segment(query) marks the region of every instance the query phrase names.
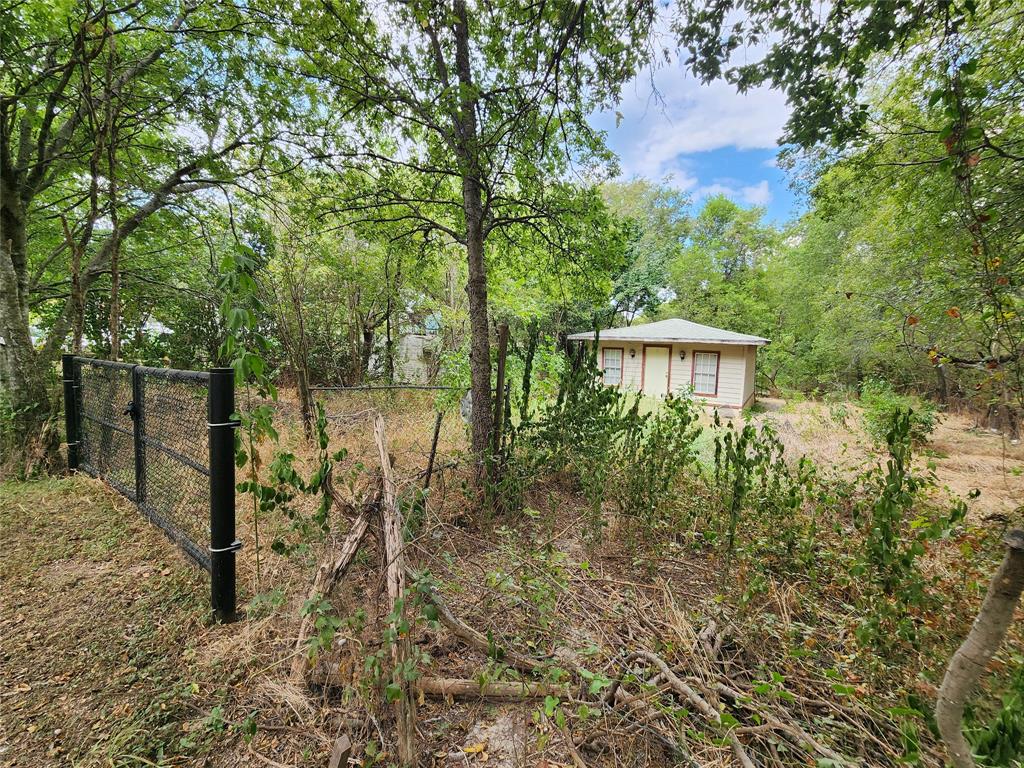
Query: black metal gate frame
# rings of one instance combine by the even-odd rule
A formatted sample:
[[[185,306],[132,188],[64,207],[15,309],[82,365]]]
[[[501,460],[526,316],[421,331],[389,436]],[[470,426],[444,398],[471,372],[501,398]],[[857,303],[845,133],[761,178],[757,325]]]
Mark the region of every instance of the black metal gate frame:
[[[159,368],[67,355],[62,358],[63,387],[69,470],[81,470],[101,479],[135,504],[145,517],[158,527],[196,564],[211,574],[211,606],[219,621],[233,621],[236,617],[236,571],[235,554],[242,546],[235,533],[234,429],[240,425],[234,418],[234,371],[230,368],[215,368],[208,371],[193,371]],[[209,464],[205,467],[146,433],[145,381],[147,377],[207,386],[207,417]],[[210,541],[206,549],[189,537],[147,501],[146,464],[147,449],[158,451],[208,478],[209,485]],[[126,405],[125,413],[131,416],[133,428],[129,430],[93,414],[86,413],[81,398],[81,368],[82,364],[124,371],[130,374],[132,399]],[[134,450],[134,490],[82,459],[80,450],[83,418],[131,438]]]

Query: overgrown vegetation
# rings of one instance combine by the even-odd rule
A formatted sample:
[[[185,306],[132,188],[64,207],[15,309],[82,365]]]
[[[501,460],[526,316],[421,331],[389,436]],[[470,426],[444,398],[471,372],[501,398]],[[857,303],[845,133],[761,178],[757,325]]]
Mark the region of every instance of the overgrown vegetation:
[[[878,444],[888,444],[889,434],[895,422],[903,416],[907,417],[910,439],[915,446],[924,445],[934,428],[938,417],[935,405],[918,397],[898,394],[888,382],[875,378],[865,381],[861,388],[860,399],[866,431]]]
[[[523,718],[524,761],[547,763],[938,764],[945,760],[931,713],[944,662],[968,627],[1007,528],[1021,524],[1020,500],[979,511],[971,485],[995,473],[1011,498],[1024,471],[1018,425],[1024,406],[1024,87],[1019,2],[833,4],[813,14],[797,0],[645,3],[296,0],[107,3],[29,0],[3,5],[0,26],[0,471],[21,479],[60,471],[60,352],[187,368],[231,365],[238,381],[237,487],[249,616],[236,635],[200,624],[199,588],[175,568],[152,590],[132,582],[154,550],[85,479],[1,487],[13,583],[2,626],[14,638],[16,737],[0,734],[0,754],[30,748],[32,761],[162,765],[233,748],[233,763],[322,764],[338,732],[352,733],[362,765],[408,761],[418,737],[442,763],[486,754],[487,742],[454,704],[409,724],[426,680],[486,698],[497,690]],[[786,223],[699,184],[621,177],[596,114],[622,119],[620,97],[665,62],[746,89],[767,84],[787,92],[791,110],[779,158],[807,205]],[[726,418],[680,393],[659,401],[603,384],[594,348],[573,346],[569,333],[677,317],[772,339],[758,354],[758,392],[791,401]],[[1014,626],[969,711],[967,733],[984,766],[1020,763],[1024,728],[1020,626]],[[315,385],[392,386],[409,381],[450,388],[415,403],[399,390],[351,407],[316,401]],[[935,440],[945,430],[947,454],[968,438],[990,442],[948,489]],[[58,739],[77,712],[52,692],[84,673],[80,709],[103,717]],[[774,414],[814,406],[819,450],[801,451],[794,423]],[[117,709],[101,698],[116,668]],[[169,450],[150,440],[138,452]]]

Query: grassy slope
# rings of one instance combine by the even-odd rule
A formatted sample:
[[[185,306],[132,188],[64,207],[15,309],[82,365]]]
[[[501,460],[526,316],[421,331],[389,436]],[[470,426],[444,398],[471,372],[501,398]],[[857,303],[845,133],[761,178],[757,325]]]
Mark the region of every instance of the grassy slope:
[[[9,766],[145,764],[147,760],[203,749],[203,744],[191,745],[181,726],[205,709],[199,681],[191,679],[189,659],[210,634],[224,630],[206,628],[206,591],[203,574],[187,564],[171,545],[129,505],[92,480],[77,478],[0,485],[0,526],[3,554],[0,560],[0,633],[3,637],[4,684],[0,738],[0,764]]]

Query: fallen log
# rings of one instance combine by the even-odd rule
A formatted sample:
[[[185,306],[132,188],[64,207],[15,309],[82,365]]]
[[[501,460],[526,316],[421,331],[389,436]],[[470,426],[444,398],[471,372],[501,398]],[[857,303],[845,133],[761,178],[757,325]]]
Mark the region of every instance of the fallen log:
[[[549,696],[566,697],[569,693],[569,686],[521,681],[493,681],[483,682],[471,679],[451,678],[423,678],[415,681],[417,690],[424,695],[457,698],[479,698],[492,700],[511,701]]]
[[[383,417],[379,412],[375,418],[374,432],[382,470],[382,536],[384,543],[389,613],[393,615],[403,611],[406,592],[406,567],[405,563],[402,519],[396,498],[397,490],[393,476],[391,460],[388,451]],[[410,640],[407,634],[396,632],[391,648],[393,668],[391,685],[396,689],[398,694],[394,701],[398,736],[398,750],[400,763],[407,766],[416,766],[415,731],[415,700],[406,670],[410,656]]]
[[[335,556],[326,558],[319,567],[308,595],[308,600],[327,599],[349,568],[369,528],[370,518],[377,513],[379,494],[375,494],[364,503]],[[292,683],[301,684],[309,667],[306,646],[314,625],[315,616],[311,613],[302,618],[295,648],[295,653],[290,673]],[[351,509],[351,505],[338,498],[331,482],[331,474],[329,470],[324,479],[325,488],[332,498],[335,507],[342,509]]]

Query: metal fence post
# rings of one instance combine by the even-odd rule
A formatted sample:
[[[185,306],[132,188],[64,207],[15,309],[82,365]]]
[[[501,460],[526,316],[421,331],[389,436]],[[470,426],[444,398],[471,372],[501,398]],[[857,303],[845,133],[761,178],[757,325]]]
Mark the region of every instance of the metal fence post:
[[[230,368],[212,368],[209,373],[208,411],[210,502],[211,603],[217,619],[224,623],[236,620],[236,591],[235,552],[242,546],[235,536],[235,478],[234,429],[239,425],[232,417],[234,410],[234,371]]]
[[[134,366],[132,370],[132,399],[131,416],[133,423],[133,438],[135,473],[135,502],[142,509],[146,502],[146,468],[145,433],[145,390],[144,377],[140,366]]]
[[[75,363],[73,354],[62,354],[62,377],[64,402],[68,469],[72,471],[77,471],[79,467],[80,423],[78,416],[78,400],[76,390]]]

